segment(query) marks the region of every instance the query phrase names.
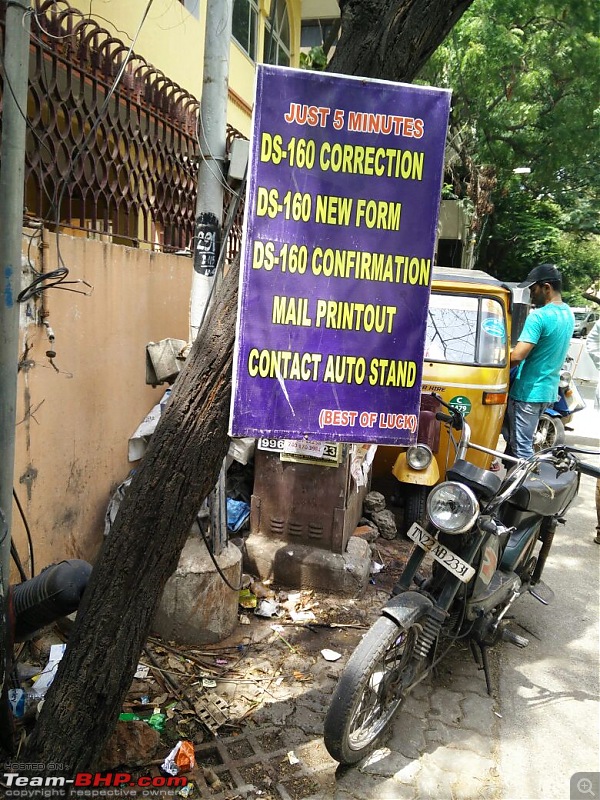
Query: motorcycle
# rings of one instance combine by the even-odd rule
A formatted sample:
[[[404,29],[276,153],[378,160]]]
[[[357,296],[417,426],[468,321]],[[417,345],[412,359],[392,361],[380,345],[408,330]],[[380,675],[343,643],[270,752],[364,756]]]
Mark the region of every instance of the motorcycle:
[[[546,606],[554,595],[541,579],[557,527],[578,492],[580,473],[600,477],[600,468],[582,462],[575,454],[592,452],[564,445],[534,454],[530,459],[520,460],[470,442],[470,428],[461,412],[440,400],[450,413],[438,412],[436,417],[450,428],[456,447],[456,458],[444,481],[433,488],[427,498],[427,525],[414,523],[407,534],[416,543],[388,602],[349,659],[339,679],[324,724],[324,742],[331,756],[343,765],[357,763],[373,749],[412,690],[432,671],[458,639],[468,639],[473,653],[484,672],[488,694],[492,691],[487,649],[504,640],[524,648],[529,641],[508,628],[508,612],[519,597],[528,592]],[[467,462],[466,455],[471,448],[510,461],[511,465],[505,477]],[[428,576],[421,572],[426,554],[433,556],[433,568]]]
[[[572,419],[573,414],[583,409],[585,404],[573,379],[572,372],[573,358],[568,355],[561,370],[558,391],[558,400],[544,411],[539,420],[533,439],[533,447],[536,452],[543,449],[565,443],[565,427]]]

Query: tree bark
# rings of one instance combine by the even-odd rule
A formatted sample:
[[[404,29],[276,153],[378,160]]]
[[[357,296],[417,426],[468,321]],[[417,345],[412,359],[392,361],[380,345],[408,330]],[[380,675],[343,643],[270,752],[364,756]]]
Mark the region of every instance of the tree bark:
[[[96,563],[65,652],[35,728],[27,744],[23,758],[30,762],[64,764],[63,774],[92,769],[116,723],[125,694],[129,688],[165,583],[174,570],[200,505],[213,488],[228,447],[227,426],[230,401],[232,358],[237,306],[238,260],[224,279],[183,368],[174,385],[168,407],[150,441],[149,446],[123,500],[110,533],[104,543]]]
[[[410,82],[471,4],[474,0],[339,0],[341,15],[341,35],[334,55],[327,71],[397,81]]]
[[[173,390],[166,415],[161,419],[97,560],[69,643],[21,761],[63,764],[62,775],[93,769],[113,728],[134,673],[166,580],[174,569],[198,509],[215,484],[228,445],[227,426],[231,386],[232,355],[236,320],[237,268],[229,271]],[[330,71],[409,82],[473,0],[339,0],[342,13],[342,35]]]

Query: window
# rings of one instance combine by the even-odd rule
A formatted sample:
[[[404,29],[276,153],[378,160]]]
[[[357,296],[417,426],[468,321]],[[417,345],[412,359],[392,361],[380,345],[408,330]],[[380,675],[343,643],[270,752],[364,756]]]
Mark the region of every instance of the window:
[[[301,22],[301,48],[320,47],[331,35],[335,26],[339,26],[339,21],[336,19],[308,19]],[[332,44],[333,47],[337,40],[337,34]]]
[[[500,366],[506,364],[507,348],[506,329],[502,305],[495,300],[470,296],[456,296],[431,293],[425,347],[425,360],[476,365]]]
[[[267,21],[265,25],[265,36],[263,61],[267,64],[286,66],[290,66],[290,31],[288,13],[286,0],[272,0],[271,10]]]
[[[238,43],[254,62],[256,59],[256,49],[257,31],[258,9],[255,0],[234,0],[232,26],[232,32],[233,36]]]

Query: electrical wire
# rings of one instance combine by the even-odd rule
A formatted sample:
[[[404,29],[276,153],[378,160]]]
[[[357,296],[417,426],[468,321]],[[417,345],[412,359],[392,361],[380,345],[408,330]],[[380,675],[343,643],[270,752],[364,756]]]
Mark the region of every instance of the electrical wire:
[[[35,570],[34,553],[33,542],[31,532],[22,506],[14,488],[13,489],[13,497],[20,513],[21,517],[27,536],[30,560],[30,566],[31,578],[35,577]]]
[[[213,553],[209,542],[203,530],[201,525],[198,525],[200,532],[206,546],[211,559],[219,574],[222,579],[226,584],[229,588],[238,593],[243,588],[241,582],[239,587],[234,587],[230,582],[223,572],[218,563]]]
[[[68,169],[56,201],[48,195],[51,205],[56,213],[56,246],[59,265],[57,269],[47,273],[38,273],[30,285],[23,290],[18,296],[18,302],[25,302],[33,296],[40,295],[47,289],[54,288],[86,295],[92,293],[66,287],[66,284],[74,284],[81,283],[92,289],[91,285],[87,281],[80,279],[72,281],[66,281],[69,271],[66,266],[60,250],[60,210],[68,184],[78,160],[83,156],[96,133],[97,128],[105,115],[113,95],[121,81],[142,28],[155,0],[148,0],[147,4],[133,39],[119,70],[104,100],[97,117],[81,145],[74,153],[69,162]],[[40,30],[51,38],[60,39],[65,37],[57,37],[45,30],[39,21],[37,12],[31,9],[34,19]],[[33,36],[44,49],[49,49],[47,43]],[[37,140],[49,150],[39,137],[36,132],[33,132]]]
[[[197,122],[195,130],[195,136],[199,149],[199,156],[217,182],[226,190],[235,196],[238,195],[224,179],[222,175],[217,169],[216,173],[211,166],[219,160],[211,152],[207,139],[202,116],[201,108],[199,106]],[[202,148],[202,144],[200,136],[199,128],[201,128],[209,158],[207,158]]]

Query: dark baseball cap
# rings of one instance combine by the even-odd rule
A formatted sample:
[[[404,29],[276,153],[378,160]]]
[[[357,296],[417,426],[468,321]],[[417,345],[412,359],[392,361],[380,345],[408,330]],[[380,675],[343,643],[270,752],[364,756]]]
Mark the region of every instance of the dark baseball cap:
[[[527,288],[536,283],[552,282],[557,281],[562,281],[562,274],[554,264],[547,263],[536,266],[530,271],[525,280],[518,284],[518,288]]]

